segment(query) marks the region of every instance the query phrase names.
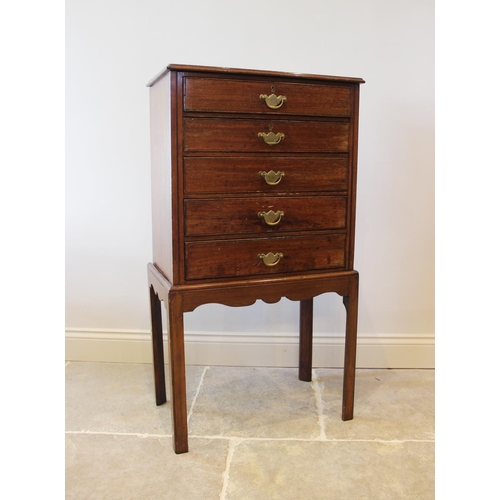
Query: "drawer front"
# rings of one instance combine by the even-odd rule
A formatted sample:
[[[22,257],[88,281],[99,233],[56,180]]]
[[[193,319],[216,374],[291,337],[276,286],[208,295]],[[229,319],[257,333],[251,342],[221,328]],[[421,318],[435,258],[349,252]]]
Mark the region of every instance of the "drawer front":
[[[184,148],[185,152],[281,152],[349,152],[349,124],[341,122],[295,121],[271,120],[210,119],[204,118],[185,118],[184,123]],[[277,143],[269,144],[264,141]],[[261,138],[258,134],[265,134]]]
[[[329,234],[287,237],[197,242],[189,242],[185,243],[186,257],[186,279],[204,279],[246,276],[265,275],[287,272],[301,272],[313,270],[344,268],[345,264],[345,234]]]
[[[262,193],[295,192],[347,191],[348,185],[348,158],[328,158],[266,157],[257,156],[253,157],[186,157],[184,161],[184,190],[187,195],[194,194],[217,193]]]
[[[212,200],[185,200],[185,228],[186,236],[284,232],[289,231],[324,230],[341,229],[346,228],[347,197],[339,197],[315,196],[317,197],[285,198],[262,197],[258,198],[236,198]]]
[[[349,117],[351,112],[351,90],[349,86],[338,86],[314,84],[305,84],[262,81],[204,78],[198,77],[186,77],[184,85],[184,111],[213,112],[294,114],[300,115]]]

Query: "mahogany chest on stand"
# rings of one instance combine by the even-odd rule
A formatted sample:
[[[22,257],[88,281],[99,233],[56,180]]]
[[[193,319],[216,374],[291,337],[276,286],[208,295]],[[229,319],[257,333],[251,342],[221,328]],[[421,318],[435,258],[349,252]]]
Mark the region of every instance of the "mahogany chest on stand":
[[[273,303],[284,297],[300,303],[299,380],[311,381],[312,359],[313,297],[326,292],[335,292],[342,296],[347,311],[342,413],[342,420],[353,419],[358,297],[358,273],[353,269],[354,253],[359,87],[363,79],[249,70],[179,65],[171,65],[149,83],[150,92],[153,226],[153,262],[148,265],[151,311],[156,400],[158,405],[166,402],[161,305],[162,300],[167,310],[173,441],[175,453],[188,452],[183,314],[205,303],[218,303],[230,306],[247,306],[258,300]]]

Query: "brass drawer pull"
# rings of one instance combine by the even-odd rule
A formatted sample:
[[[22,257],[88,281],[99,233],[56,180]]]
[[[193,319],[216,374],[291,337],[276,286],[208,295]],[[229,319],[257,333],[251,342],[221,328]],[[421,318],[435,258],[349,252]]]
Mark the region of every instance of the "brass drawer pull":
[[[272,170],[268,172],[262,171],[259,172],[259,175],[264,178],[266,183],[269,185],[276,185],[280,183],[282,179],[285,175],[285,173],[280,171],[276,172]]]
[[[271,145],[275,145],[279,143],[283,140],[285,139],[285,134],[280,132],[276,133],[273,132],[273,125],[270,125],[269,128],[270,132],[266,133],[262,132],[258,133],[258,137],[262,139],[266,144]]]
[[[266,224],[270,226],[275,226],[280,223],[281,220],[284,215],[284,212],[280,210],[276,212],[272,211],[274,210],[269,210],[268,212],[264,212],[264,211],[258,213],[258,218],[263,218]]]
[[[283,259],[283,254],[281,253],[274,253],[270,252],[266,254],[262,253],[257,255],[263,262],[266,266],[271,267],[276,266],[282,257]]]
[[[287,99],[286,96],[276,96],[273,92],[271,95],[263,94],[260,95],[259,98],[266,103],[269,108],[274,109],[278,109],[285,103]]]

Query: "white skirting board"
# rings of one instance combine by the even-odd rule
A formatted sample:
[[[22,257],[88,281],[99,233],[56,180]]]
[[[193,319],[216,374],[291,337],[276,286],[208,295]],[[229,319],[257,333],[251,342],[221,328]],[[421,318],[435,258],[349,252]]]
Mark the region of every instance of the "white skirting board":
[[[185,332],[185,341],[186,363],[196,365],[297,367],[299,354],[298,335],[266,334],[215,334],[211,332]],[[152,363],[151,335],[148,331],[133,331],[66,329],[66,361],[128,362],[133,363]],[[434,335],[429,334],[413,335],[363,335],[358,333],[357,368],[434,368],[434,356],[435,346]],[[336,335],[316,334],[313,341],[313,367],[343,367],[344,335]],[[164,335],[165,359],[167,363],[167,341]]]

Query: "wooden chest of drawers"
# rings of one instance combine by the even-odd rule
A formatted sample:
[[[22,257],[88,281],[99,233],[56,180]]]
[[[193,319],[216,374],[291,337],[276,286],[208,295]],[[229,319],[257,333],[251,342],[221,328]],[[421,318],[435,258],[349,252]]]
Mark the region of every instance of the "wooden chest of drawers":
[[[178,65],[171,65],[150,82],[153,222],[153,263],[148,265],[151,304],[154,364],[157,404],[166,402],[161,323],[161,300],[165,302],[168,313],[174,448],[177,453],[188,451],[185,393],[183,314],[211,301],[237,307],[261,300],[274,303],[284,297],[301,302],[299,379],[311,380],[312,354],[312,301],[314,296],[329,291],[342,295],[347,309],[346,352],[344,375],[343,420],[351,419],[353,411],[358,275],[353,269],[359,87],[363,79]]]

